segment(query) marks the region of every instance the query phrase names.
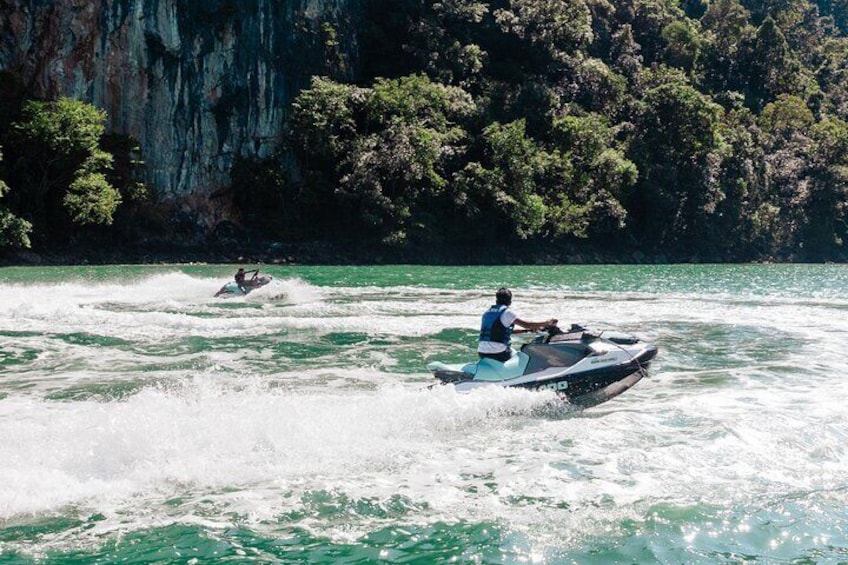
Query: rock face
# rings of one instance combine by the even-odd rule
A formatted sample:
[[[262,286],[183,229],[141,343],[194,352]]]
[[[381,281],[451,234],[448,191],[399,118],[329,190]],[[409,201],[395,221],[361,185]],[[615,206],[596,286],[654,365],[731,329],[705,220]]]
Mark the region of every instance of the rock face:
[[[267,157],[279,143],[288,103],[313,74],[345,75],[354,69],[356,48],[354,0],[0,0],[0,68],[21,75],[30,96],[48,98],[64,95],[84,100],[108,111],[111,131],[131,135],[140,141],[147,166],[148,183],[162,198],[199,202],[229,183],[228,171],[237,155]]]

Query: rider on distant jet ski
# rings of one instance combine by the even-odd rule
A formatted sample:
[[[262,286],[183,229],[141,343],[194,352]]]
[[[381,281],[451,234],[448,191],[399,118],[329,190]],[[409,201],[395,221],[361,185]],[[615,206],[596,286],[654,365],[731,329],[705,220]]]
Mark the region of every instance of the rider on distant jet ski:
[[[498,361],[504,362],[510,359],[511,355],[510,340],[515,324],[531,331],[538,331],[547,327],[556,325],[557,320],[553,318],[542,322],[531,322],[520,319],[517,314],[510,309],[512,294],[508,288],[500,288],[496,293],[496,303],[485,312],[482,317],[478,348],[478,354],[480,358],[488,357]]]
[[[248,286],[255,286],[255,280],[258,276],[259,270],[245,271],[243,267],[240,267],[234,277],[236,283],[241,291],[246,294]],[[248,273],[254,273],[249,282],[246,281],[245,278]]]

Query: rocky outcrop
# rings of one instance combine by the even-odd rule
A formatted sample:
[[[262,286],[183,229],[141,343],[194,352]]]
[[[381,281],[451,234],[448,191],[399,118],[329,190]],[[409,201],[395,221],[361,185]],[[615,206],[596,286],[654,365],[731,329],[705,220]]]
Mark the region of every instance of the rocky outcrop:
[[[131,135],[140,141],[147,166],[148,184],[166,199],[203,198],[228,185],[230,168],[236,156],[267,156],[278,146],[288,104],[312,74],[350,73],[355,65],[355,0],[0,0],[0,68],[21,75],[30,96],[49,98],[64,95],[84,100],[108,111],[110,131]]]

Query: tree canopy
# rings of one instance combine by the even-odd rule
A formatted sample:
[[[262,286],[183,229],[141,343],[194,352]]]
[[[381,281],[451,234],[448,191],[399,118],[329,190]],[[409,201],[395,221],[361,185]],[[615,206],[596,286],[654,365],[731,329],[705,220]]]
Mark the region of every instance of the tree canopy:
[[[603,249],[696,260],[845,260],[848,219],[848,13],[842,0],[615,0],[366,0],[355,53],[344,53],[331,22],[319,27],[327,53],[322,72],[294,97],[285,117],[285,140],[272,158],[238,157],[231,171],[233,201],[249,224],[269,237],[300,241],[317,239],[410,249],[539,244],[563,251],[580,242]],[[131,141],[104,138],[105,113],[83,102],[61,99],[12,105],[0,112],[0,141],[7,155],[0,167],[0,246],[55,239],[114,220],[120,203],[143,197],[134,170],[141,163]],[[21,100],[19,84],[5,80],[0,97]]]
[[[66,237],[79,226],[112,223],[114,213],[121,201],[121,194],[108,178],[113,172],[113,155],[101,148],[106,118],[105,112],[79,100],[60,98],[49,102],[30,100],[23,103],[18,120],[11,123],[4,137],[9,156],[2,169],[11,189],[4,185],[8,209],[3,224],[6,234],[5,243],[28,246],[30,241],[23,235],[31,231],[40,239],[48,241]]]
[[[379,241],[410,243],[537,239],[566,247],[578,237],[602,246],[625,241],[634,249],[716,260],[845,258],[846,193],[842,137],[848,114],[848,49],[842,8],[836,2],[733,0],[709,2],[545,0],[451,0],[446,2],[373,0],[369,27],[363,30],[362,75],[349,85],[321,77],[295,99],[290,122],[291,149],[302,174],[301,191],[324,195],[316,201],[333,203],[332,221],[321,229],[340,238],[360,230]],[[318,215],[303,199],[304,213]],[[381,55],[388,46],[394,57]]]
[[[29,234],[32,227],[30,223],[15,215],[0,203],[0,247],[30,247],[30,243]],[[0,201],[9,191],[9,186],[0,178]],[[2,153],[0,153],[0,164],[3,159]]]

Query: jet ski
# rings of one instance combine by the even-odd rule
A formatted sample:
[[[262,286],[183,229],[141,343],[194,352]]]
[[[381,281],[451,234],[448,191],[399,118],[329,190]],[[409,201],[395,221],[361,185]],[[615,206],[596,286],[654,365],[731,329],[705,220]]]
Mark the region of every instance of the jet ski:
[[[220,290],[215,293],[214,297],[228,298],[247,295],[254,290],[270,283],[274,278],[266,274],[262,276],[255,276],[244,281],[243,285],[239,286],[235,281],[231,281],[225,284]]]
[[[649,364],[658,352],[657,347],[629,334],[609,331],[596,332],[575,324],[566,332],[553,325],[538,333],[506,362],[485,358],[473,363],[449,365],[439,362],[430,362],[427,367],[441,384],[454,386],[458,391],[468,391],[487,386],[514,387],[535,390],[551,390],[567,398],[571,403],[583,406],[592,406],[610,399],[629,389],[646,375]]]

